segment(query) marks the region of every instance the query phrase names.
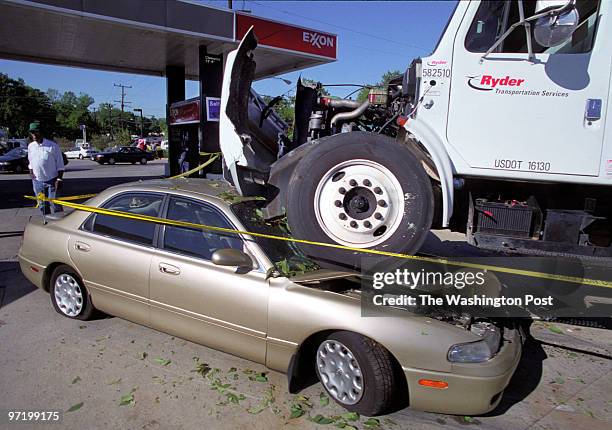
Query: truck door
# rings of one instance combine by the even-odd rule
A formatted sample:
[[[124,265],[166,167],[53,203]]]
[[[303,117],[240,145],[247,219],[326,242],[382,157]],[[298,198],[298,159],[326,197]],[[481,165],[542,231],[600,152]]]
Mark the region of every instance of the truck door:
[[[458,173],[508,177],[526,177],[521,172],[536,173],[544,178],[549,174],[595,176],[599,175],[610,74],[609,26],[605,15],[601,13],[599,0],[578,1],[579,25],[571,37],[559,45],[547,48],[539,45],[533,37],[533,23],[531,33],[534,59],[529,61],[525,26],[517,26],[495,51],[482,60],[483,55],[511,25],[519,20],[518,1],[482,1],[478,7],[468,9],[454,42],[452,81],[447,132],[448,141],[464,162],[457,166]],[[536,2],[524,1],[525,17],[534,16]]]

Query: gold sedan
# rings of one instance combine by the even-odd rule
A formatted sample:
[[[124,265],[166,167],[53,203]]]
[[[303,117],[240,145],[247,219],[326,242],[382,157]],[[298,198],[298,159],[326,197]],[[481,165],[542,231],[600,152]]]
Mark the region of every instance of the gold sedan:
[[[89,318],[98,310],[266,365],[288,375],[288,389],[294,393],[319,380],[330,395],[346,409],[373,416],[404,406],[435,412],[470,415],[485,413],[496,407],[519,361],[523,345],[518,330],[489,325],[487,331],[495,336],[484,339],[481,326],[476,329],[390,308],[388,317],[361,317],[360,280],[352,274],[319,269],[289,242],[186,228],[81,211],[48,216],[46,225],[41,219],[33,219],[26,228],[19,256],[21,270],[34,285],[50,293],[52,305],[63,316],[83,320]],[[224,183],[193,179],[142,181],[110,188],[88,201],[88,205],[126,212],[233,229],[282,235],[284,229],[261,221],[261,201],[237,198],[234,189]]]

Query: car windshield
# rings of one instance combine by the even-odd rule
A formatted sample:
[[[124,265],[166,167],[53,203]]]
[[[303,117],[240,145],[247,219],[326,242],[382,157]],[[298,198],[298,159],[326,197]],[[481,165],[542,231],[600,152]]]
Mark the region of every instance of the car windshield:
[[[314,262],[306,257],[293,242],[261,237],[254,237],[255,242],[260,246],[273,263],[276,269],[284,275],[288,277],[319,269],[319,266]],[[262,208],[266,202],[259,200],[249,200],[234,204],[230,207],[234,213],[240,220],[249,232],[285,237],[291,237],[284,222],[266,222],[263,217]]]
[[[21,148],[15,148],[11,150],[5,155],[16,156],[21,156],[25,155],[25,150]]]

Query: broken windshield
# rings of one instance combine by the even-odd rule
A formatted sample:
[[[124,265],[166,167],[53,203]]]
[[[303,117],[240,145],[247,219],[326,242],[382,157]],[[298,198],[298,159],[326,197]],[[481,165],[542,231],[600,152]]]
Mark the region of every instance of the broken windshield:
[[[300,250],[295,243],[276,239],[253,236],[254,240],[262,249],[274,264],[275,268],[285,276],[289,277],[319,269],[318,265],[304,255]],[[262,208],[266,202],[259,200],[248,200],[231,205],[231,209],[240,220],[245,227],[249,232],[285,237],[291,237],[285,222],[281,220],[277,222],[266,222],[263,217]]]

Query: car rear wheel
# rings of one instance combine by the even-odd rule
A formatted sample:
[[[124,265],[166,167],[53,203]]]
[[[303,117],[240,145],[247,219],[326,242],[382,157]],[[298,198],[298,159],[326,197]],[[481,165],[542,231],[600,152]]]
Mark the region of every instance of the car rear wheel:
[[[91,318],[95,310],[91,301],[88,293],[79,276],[73,269],[66,265],[61,265],[54,270],[51,279],[50,291],[51,299],[54,309],[60,314],[71,319],[87,320]]]
[[[111,158],[109,158],[108,162],[110,165],[114,165],[116,161],[112,156]]]
[[[81,153],[78,158],[81,160],[83,160],[84,157]]]
[[[391,354],[381,345],[371,339],[350,331],[339,331],[331,334],[319,345],[316,354],[316,369],[318,378],[329,395],[339,404],[348,410],[368,416],[373,416],[389,411],[397,402],[396,396],[399,392],[400,383]]]
[[[147,164],[147,159],[143,157],[140,161],[140,164],[143,165]]]

